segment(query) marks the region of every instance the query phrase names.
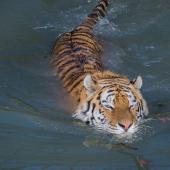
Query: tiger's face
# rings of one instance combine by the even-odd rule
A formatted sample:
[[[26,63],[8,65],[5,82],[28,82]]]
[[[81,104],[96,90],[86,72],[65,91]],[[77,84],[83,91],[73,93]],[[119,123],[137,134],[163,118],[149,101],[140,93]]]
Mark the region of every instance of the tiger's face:
[[[112,133],[119,134],[125,134],[137,132],[139,123],[148,113],[147,105],[140,92],[140,89],[142,85],[142,79],[139,75],[135,81],[130,81],[126,78],[110,78],[93,80],[92,75],[87,75],[84,80],[84,89],[81,94],[80,102],[76,111],[74,117],[83,121],[88,124],[93,125],[99,129],[107,131]]]

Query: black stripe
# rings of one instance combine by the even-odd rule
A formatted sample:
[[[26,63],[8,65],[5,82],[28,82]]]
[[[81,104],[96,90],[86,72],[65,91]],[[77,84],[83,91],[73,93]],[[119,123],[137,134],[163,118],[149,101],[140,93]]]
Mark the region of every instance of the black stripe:
[[[123,91],[128,93],[130,91],[124,88]]]
[[[60,50],[59,54],[55,54],[55,55],[51,62],[53,65],[53,63],[56,64],[54,63],[59,61],[58,60],[63,59],[63,57],[67,56],[68,58],[68,56],[71,52],[70,48],[69,50],[61,52]]]
[[[137,108],[138,106],[137,111],[138,112],[140,113],[141,110],[140,105],[141,104],[137,103]]]
[[[76,28],[77,31],[81,31],[82,29],[82,31],[87,30],[92,28],[92,26],[90,27],[86,25],[86,23],[85,23],[83,24],[82,24]]]
[[[83,44],[80,44],[76,46],[73,50],[73,52],[78,52],[79,51],[88,53],[89,52],[93,54],[96,54],[96,51],[94,49],[87,47],[81,45]]]
[[[70,57],[73,55],[71,55],[70,54],[69,59],[68,56],[64,56],[62,59],[60,59],[56,62],[56,66],[59,67],[60,67],[61,62],[62,63],[65,64],[63,62],[69,61],[74,59],[74,57]],[[66,57],[67,57],[68,58],[64,58]]]
[[[96,106],[94,102],[92,105],[92,112],[91,110],[92,114],[91,120],[94,125],[93,121],[96,121],[94,115],[94,111]]]
[[[78,47],[80,46],[77,47],[77,45],[72,51],[75,52],[83,51],[87,51],[87,49],[82,47]]]
[[[113,110],[113,107],[107,104],[104,104],[104,106],[112,110]],[[105,100],[103,100],[102,103],[107,103],[107,101]]]
[[[63,80],[65,76],[69,73],[70,73],[71,70],[76,68],[76,69],[80,67],[76,65],[73,66],[68,69],[67,69],[63,72],[61,77],[59,78],[62,80]]]
[[[91,34],[88,32],[89,33],[83,32],[77,32],[72,36],[83,36],[87,38],[88,37],[90,39],[95,39],[95,37]]]
[[[93,56],[91,57],[91,56],[90,57],[89,56],[87,56],[87,62],[90,61],[94,62],[95,64],[97,64],[99,67],[102,67],[102,62],[100,61],[100,58],[96,58],[95,56],[94,57]],[[88,64],[88,63],[87,64]]]
[[[76,35],[72,37],[73,41],[75,42],[77,40],[81,40],[85,43],[86,42],[90,42],[88,43],[93,42],[95,44],[96,43],[94,39],[95,38],[84,36],[86,35]],[[77,47],[79,44],[76,44]]]
[[[82,100],[81,99],[80,97],[82,96],[79,95],[77,101],[78,103]],[[83,90],[83,87],[79,92],[80,95],[81,94]]]
[[[81,74],[83,73],[79,72],[75,74],[74,72],[70,74],[66,79],[64,83],[64,87],[67,87],[68,85],[68,88],[76,83],[77,80],[81,79],[82,81],[83,77],[81,77]]]
[[[59,72],[65,68],[63,67],[65,67],[70,64],[76,61],[74,60],[76,59],[71,59],[73,60],[70,60],[64,63],[58,67],[57,66],[58,72]]]
[[[104,13],[105,9],[106,11],[104,4],[101,3],[97,6],[100,7],[101,7]]]
[[[130,111],[131,109],[133,106],[134,105],[130,105],[129,108]]]
[[[143,107],[141,102],[139,102],[140,111],[143,111]]]
[[[102,114],[101,108],[100,110],[99,108],[99,113]]]
[[[89,42],[85,40],[81,39],[77,39],[73,41],[75,41],[75,43],[79,43],[77,44],[82,45],[86,47],[87,48],[93,49],[94,47],[95,53],[99,51],[100,49],[97,45],[97,44],[93,42],[94,43],[90,42]]]
[[[84,80],[81,79],[71,87],[72,88],[68,90],[69,93],[75,89],[73,88],[75,88]]]
[[[107,7],[109,5],[108,0],[103,0],[103,1],[106,5]]]
[[[115,90],[111,89],[106,92],[109,93],[115,92]]]
[[[97,46],[96,42],[91,39],[88,39],[91,41],[87,41],[89,40],[82,38],[84,37],[72,37],[72,41],[76,42],[80,41],[78,40],[83,41],[81,43],[87,44],[91,44],[93,46]]]
[[[137,118],[137,119],[142,118],[142,115],[138,115]]]
[[[144,110],[143,106],[143,102],[140,98],[141,106],[142,110]]]
[[[105,15],[104,11],[99,7],[97,9],[101,16],[104,17]]]
[[[107,103],[107,101],[105,100],[100,101],[103,103]]]
[[[92,13],[88,15],[88,17],[93,18],[97,18],[98,16],[98,14],[94,13]]]
[[[100,102],[101,97],[101,93],[103,92],[100,92],[97,97],[97,101],[98,99]]]
[[[89,110],[90,108],[90,106],[92,99],[87,102],[87,106],[86,110],[81,113],[85,115]]]
[[[109,97],[112,96],[113,96],[113,94],[109,94],[106,98],[107,101]]]
[[[94,102],[92,105],[92,115],[96,106]]]
[[[73,84],[77,78],[79,78],[80,73],[78,74],[74,74],[73,72],[71,75],[66,78],[67,79],[62,81],[64,81],[64,86],[65,88]]]

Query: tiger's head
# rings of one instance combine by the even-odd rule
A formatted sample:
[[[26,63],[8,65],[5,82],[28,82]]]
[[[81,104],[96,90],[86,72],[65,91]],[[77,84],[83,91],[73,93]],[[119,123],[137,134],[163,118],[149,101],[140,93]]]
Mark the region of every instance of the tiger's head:
[[[83,82],[84,87],[81,93],[80,97],[80,101],[76,111],[74,117],[83,121],[88,124],[93,125],[99,129],[107,131],[113,133],[118,134],[122,134],[133,133],[137,131],[139,123],[148,113],[147,105],[140,91],[142,84],[142,79],[139,75],[135,80],[131,81],[126,77],[114,73],[109,71],[105,71],[86,75]]]

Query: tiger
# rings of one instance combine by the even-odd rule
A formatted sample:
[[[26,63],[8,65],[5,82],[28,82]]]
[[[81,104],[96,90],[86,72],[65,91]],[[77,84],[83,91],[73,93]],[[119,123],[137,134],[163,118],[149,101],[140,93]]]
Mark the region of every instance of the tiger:
[[[52,49],[52,58],[50,62],[54,70],[54,72],[58,77],[62,85],[72,100],[76,102],[76,108],[74,113],[72,114],[73,118],[77,119],[89,125],[106,132],[114,134],[132,134],[138,131],[141,122],[149,113],[146,101],[145,101],[140,90],[143,83],[142,77],[140,76],[132,80],[121,74],[105,69],[102,62],[103,47],[94,35],[93,30],[98,21],[106,15],[107,9],[109,4],[109,0],[99,0],[97,5],[83,21],[71,31],[61,34],[56,40]]]

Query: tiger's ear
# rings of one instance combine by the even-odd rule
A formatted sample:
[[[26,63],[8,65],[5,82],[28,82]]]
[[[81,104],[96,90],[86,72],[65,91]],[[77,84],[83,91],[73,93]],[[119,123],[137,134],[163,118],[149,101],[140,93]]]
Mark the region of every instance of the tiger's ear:
[[[133,84],[135,88],[140,89],[141,89],[143,82],[142,77],[140,75],[135,79],[130,82]]]
[[[92,78],[90,74],[86,75],[86,77],[84,79],[83,83],[86,90],[91,94],[92,93],[96,90],[97,84]]]

